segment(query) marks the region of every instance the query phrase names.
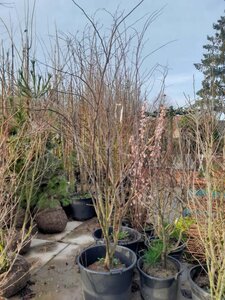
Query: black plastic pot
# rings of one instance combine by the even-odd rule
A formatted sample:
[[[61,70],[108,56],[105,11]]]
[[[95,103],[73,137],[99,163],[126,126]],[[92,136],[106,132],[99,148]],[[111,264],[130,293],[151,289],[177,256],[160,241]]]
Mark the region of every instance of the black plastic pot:
[[[179,247],[175,250],[170,252],[169,255],[178,260],[181,260],[184,250],[186,246],[186,244],[182,243],[180,243]]]
[[[126,267],[122,269],[118,270],[113,270],[109,272],[98,272],[88,269],[87,267],[98,260],[100,258],[105,257],[105,245],[96,245],[85,250],[79,255],[78,259],[78,263],[80,270],[83,290],[84,300],[131,300],[131,286],[132,282],[133,270],[136,264],[136,256],[134,252],[124,247],[117,246],[115,254],[115,257],[119,259]]]
[[[181,275],[181,265],[179,261],[171,257],[168,257],[169,260],[174,263],[177,268],[177,272],[176,276],[170,277],[165,279],[153,277],[147,274],[142,270],[143,264],[143,257],[139,258],[139,259],[137,263],[137,267],[140,275],[141,287],[141,294],[143,299],[146,300],[176,300],[177,298],[178,292],[178,288],[179,284],[178,283],[179,275]]]
[[[68,206],[67,207],[67,213],[75,220],[82,221],[87,220],[92,218],[96,215],[95,208],[94,209],[92,198],[79,198],[81,199],[76,199],[72,200],[72,203]]]
[[[130,241],[118,241],[118,245],[120,245],[130,249],[136,253],[138,252],[138,248],[139,242],[140,242],[142,237],[140,233],[138,231],[128,227],[122,226],[121,229],[122,231],[126,231],[130,234],[129,235],[133,237],[134,238]],[[102,234],[102,229],[98,228],[100,229],[96,229],[93,233],[93,236],[96,242],[96,244],[104,244],[104,240]],[[110,235],[113,231],[113,229],[111,226],[109,229],[109,233]]]
[[[203,267],[199,265],[191,268],[188,274],[190,286],[191,286],[192,295],[192,299],[195,300],[210,300],[211,298],[209,293],[208,293],[197,285],[195,282],[195,279],[199,274],[202,270],[204,273]]]

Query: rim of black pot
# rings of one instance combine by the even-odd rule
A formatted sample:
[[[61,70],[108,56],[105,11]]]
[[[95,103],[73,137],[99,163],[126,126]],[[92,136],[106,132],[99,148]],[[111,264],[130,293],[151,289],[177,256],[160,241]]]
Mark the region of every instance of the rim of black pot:
[[[170,252],[170,253],[174,253],[184,249],[186,248],[186,242],[181,243],[176,249],[175,249]]]
[[[189,270],[188,275],[189,283],[190,281],[193,286],[194,284],[194,286],[200,293],[204,293],[205,295],[210,296],[210,293],[209,293],[200,287],[199,286],[192,278],[191,276],[191,272],[196,268],[202,268],[200,269],[204,270],[202,266],[200,265],[196,265],[194,266]]]
[[[121,228],[126,230],[129,231],[135,231],[136,235],[136,238],[135,239],[131,241],[126,241],[128,242],[124,241],[123,243],[123,240],[119,240],[118,242],[119,244],[117,245],[122,246],[124,244],[129,245],[134,243],[140,241],[142,237],[141,233],[134,229],[126,226],[121,226]],[[100,241],[104,239],[105,238],[96,238],[94,235],[94,234],[97,230],[101,230],[102,232],[102,229],[100,228],[98,228],[93,231],[92,235],[96,241]],[[112,228],[112,226],[109,227]]]
[[[80,200],[88,200],[92,199],[93,200],[92,196],[90,195],[92,194],[86,193],[88,196],[88,197],[86,196],[85,198],[85,194],[79,193],[73,193],[71,194],[70,195],[71,199],[75,201]]]
[[[107,272],[100,271],[96,271],[88,269],[88,267],[83,266],[80,261],[80,258],[83,254],[85,252],[88,250],[93,248],[106,247],[105,244],[101,244],[103,245],[96,245],[89,247],[85,249],[80,253],[77,261],[79,268],[81,268],[89,271],[88,272],[88,273],[97,274],[103,274],[107,276],[109,276],[113,274],[117,274],[126,272],[135,267],[135,266],[137,262],[137,257],[134,251],[133,251],[126,247],[120,246],[122,245],[118,245],[116,246],[123,249],[126,251],[131,252],[134,256],[134,262],[129,266],[122,269],[114,269]]]
[[[176,275],[169,277],[163,278],[152,276],[146,273],[141,269],[140,265],[140,261],[144,260],[142,255],[137,261],[137,268],[143,275],[153,279],[157,279],[159,281],[172,280],[170,279],[178,278],[178,277],[183,271],[183,269],[181,267],[181,263],[176,259],[170,256],[168,256],[169,259],[173,261],[176,261],[180,268],[181,269],[177,271]]]
[[[125,226],[121,226],[122,229],[126,229],[123,231],[132,231],[136,233],[136,238],[134,240],[126,242],[123,242],[123,240],[119,240],[119,245],[127,244],[126,245],[132,244],[139,241],[142,237],[141,233],[135,229]]]

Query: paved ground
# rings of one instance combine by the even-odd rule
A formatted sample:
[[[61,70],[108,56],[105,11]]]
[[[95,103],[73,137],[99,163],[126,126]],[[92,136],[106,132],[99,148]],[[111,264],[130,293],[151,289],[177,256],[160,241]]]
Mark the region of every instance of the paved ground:
[[[43,300],[83,300],[79,270],[75,262],[77,256],[82,249],[94,243],[92,236],[93,229],[96,227],[96,219],[94,219],[81,223],[83,222],[72,221],[68,222],[66,229],[63,233],[51,235],[43,234],[38,233],[36,237],[32,241],[30,251],[25,256],[32,266],[31,271],[31,279],[27,287],[18,295],[9,299],[16,300],[40,299]],[[133,291],[131,300],[138,300],[142,299],[138,290],[134,292]],[[186,285],[185,273],[182,285]],[[180,296],[178,300],[186,299]],[[138,277],[136,277],[138,283]]]

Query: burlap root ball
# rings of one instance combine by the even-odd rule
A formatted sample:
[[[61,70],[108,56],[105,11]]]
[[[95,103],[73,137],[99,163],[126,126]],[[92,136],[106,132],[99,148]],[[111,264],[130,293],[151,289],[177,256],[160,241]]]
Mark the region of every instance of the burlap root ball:
[[[15,262],[10,270],[0,275],[0,296],[8,298],[14,295],[19,292],[19,291],[25,287],[29,279],[30,279],[29,266],[28,262],[22,256],[18,255]]]
[[[41,232],[46,233],[58,233],[63,232],[65,228],[68,220],[66,214],[62,208],[63,207],[58,207],[54,208],[49,208],[41,210],[38,212],[35,218],[37,225],[38,228]]]

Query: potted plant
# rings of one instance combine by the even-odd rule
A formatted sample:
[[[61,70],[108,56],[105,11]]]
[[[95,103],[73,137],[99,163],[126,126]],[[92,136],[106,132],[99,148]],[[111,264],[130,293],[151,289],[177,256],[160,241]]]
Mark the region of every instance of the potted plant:
[[[216,299],[220,300],[224,299],[225,283],[225,259],[224,252],[225,238],[224,234],[225,230],[224,172],[224,163],[219,158],[223,155],[222,147],[224,144],[224,126],[221,122],[221,109],[215,110],[216,97],[212,93],[201,100],[196,109],[195,105],[189,113],[189,115],[194,125],[194,135],[183,136],[184,144],[188,145],[186,153],[190,152],[191,145],[195,143],[196,147],[195,151],[192,150],[192,157],[194,154],[194,159],[190,169],[186,168],[186,181],[191,192],[188,193],[188,208],[194,223],[189,232],[190,240],[187,244],[188,249],[191,253],[199,266],[194,266],[189,273],[189,278],[192,291],[192,295],[194,299]],[[198,190],[198,185],[196,188],[196,178],[198,178],[199,169],[204,180],[204,192],[199,195]],[[191,160],[187,155],[186,160]],[[220,174],[218,176],[218,169]]]
[[[78,264],[80,268],[84,299],[119,299],[128,300],[131,296],[131,284],[133,272],[136,262],[136,254],[131,250],[118,245],[121,232],[121,225],[130,203],[133,191],[128,195],[127,190],[128,185],[127,178],[134,163],[130,153],[130,145],[129,140],[136,129],[136,118],[138,118],[141,104],[140,82],[135,74],[138,69],[126,69],[128,55],[122,55],[127,45],[122,43],[126,29],[120,33],[119,27],[127,17],[117,18],[116,16],[108,37],[96,32],[96,26],[92,27],[93,31],[86,32],[88,47],[91,51],[91,55],[87,54],[87,44],[81,48],[84,44],[75,38],[73,46],[68,45],[71,50],[75,47],[80,47],[79,56],[74,56],[74,62],[84,77],[81,84],[78,80],[76,90],[80,92],[75,110],[70,117],[76,150],[82,160],[91,185],[90,193],[94,199],[93,203],[103,238],[104,244],[94,246],[85,250],[79,255]],[[81,106],[84,113],[80,117],[79,110]],[[121,42],[116,48],[118,35]],[[93,35],[96,43],[91,43]],[[103,52],[105,57],[100,59]],[[83,60],[87,61],[84,67]],[[96,58],[99,63],[96,64]],[[104,45],[108,45],[105,49]]]
[[[128,152],[129,144],[127,140],[128,135],[123,131],[125,126],[125,120],[119,121],[114,112],[116,108],[116,103],[108,102],[94,103],[98,104],[100,113],[96,116],[94,112],[90,110],[88,131],[87,146],[83,148],[77,136],[75,136],[79,151],[83,158],[91,181],[92,189],[91,193],[95,200],[93,203],[104,239],[104,244],[94,246],[85,250],[79,255],[78,264],[80,269],[84,298],[87,299],[104,299],[109,296],[112,299],[130,299],[131,293],[131,285],[133,272],[136,262],[136,254],[131,250],[118,245],[119,235],[121,231],[121,226],[122,218],[127,210],[129,199],[126,198],[124,187],[124,180],[128,172],[129,159]],[[99,96],[101,98],[112,93],[105,82],[104,89]],[[112,226],[113,232],[109,231]],[[111,113],[106,113],[109,109]]]
[[[179,261],[167,255],[179,246],[181,239],[181,232],[175,244],[171,243],[172,239],[172,235],[175,231],[175,221],[181,214],[181,206],[179,198],[177,197],[176,182],[173,170],[171,167],[171,160],[167,158],[167,149],[168,145],[166,137],[166,108],[161,105],[158,116],[155,121],[155,131],[152,139],[148,137],[147,143],[143,141],[140,146],[141,151],[140,176],[141,188],[137,191],[145,197],[136,197],[136,202],[143,206],[147,209],[148,217],[154,228],[155,238],[151,238],[148,248],[143,256],[139,258],[137,265],[140,274],[141,286],[141,294],[144,299],[176,299],[178,290],[178,278],[181,271],[181,266]],[[141,123],[140,132],[145,137],[148,132],[146,121]],[[137,179],[134,177],[134,185]]]
[[[143,299],[149,299],[150,296],[152,300],[153,299],[158,299],[158,298],[167,300],[168,299],[177,299],[178,287],[178,278],[181,273],[181,264],[175,257],[179,256],[179,253],[176,252],[179,247],[176,242],[175,245],[169,239],[166,241],[160,238],[156,238],[151,240],[146,251],[145,251],[143,256],[138,260],[137,266],[140,274],[141,284],[141,292]]]
[[[177,299],[178,289],[178,279],[181,272],[181,265],[178,260],[170,256],[166,256],[166,267],[162,262],[163,241],[157,239],[157,240],[152,241],[151,245],[144,255],[138,260],[137,267],[139,271],[141,283],[141,294],[144,299],[162,299],[168,300]]]

